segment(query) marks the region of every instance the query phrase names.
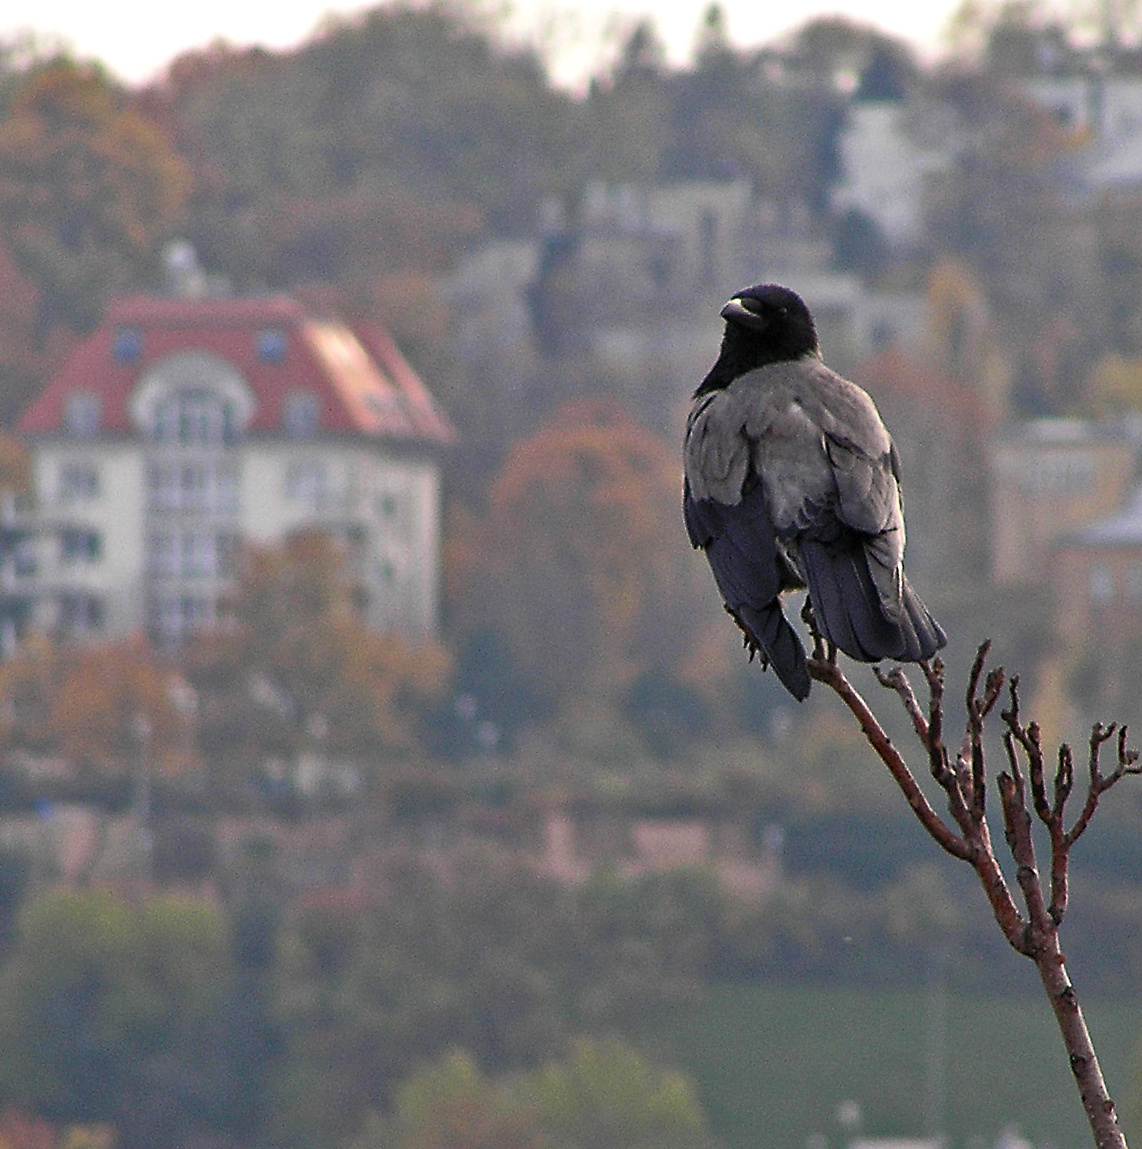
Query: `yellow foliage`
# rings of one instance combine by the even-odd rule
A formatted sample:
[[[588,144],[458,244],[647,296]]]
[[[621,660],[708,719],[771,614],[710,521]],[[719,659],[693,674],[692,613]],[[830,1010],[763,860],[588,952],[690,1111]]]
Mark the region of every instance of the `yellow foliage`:
[[[175,752],[180,722],[172,700],[173,671],[159,666],[147,645],[138,639],[83,648],[57,647],[41,636],[27,641],[15,657],[0,664],[0,743],[64,756],[81,768],[118,774],[137,762],[144,736],[152,765],[168,770],[182,763]]]
[[[234,627],[200,645],[196,656],[202,666],[208,660],[242,677],[260,673],[281,686],[307,716],[322,716],[327,726],[327,745],[353,753],[381,749],[406,752],[418,746],[415,706],[437,702],[448,689],[452,668],[450,656],[437,642],[371,632],[361,623],[356,585],[344,548],[324,532],[308,531],[296,534],[279,547],[249,547],[245,554],[239,585],[231,605]]]
[[[1142,359],[1128,359],[1115,354],[1104,356],[1095,366],[1086,383],[1086,408],[1097,417],[1104,418],[1142,410]]]

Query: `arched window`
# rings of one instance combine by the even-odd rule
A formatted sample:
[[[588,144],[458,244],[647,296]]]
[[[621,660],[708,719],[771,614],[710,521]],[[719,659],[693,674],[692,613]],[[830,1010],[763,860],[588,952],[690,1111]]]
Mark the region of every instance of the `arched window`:
[[[185,388],[166,394],[157,400],[152,409],[150,436],[158,442],[191,446],[198,445],[212,445],[233,442],[237,433],[234,403],[215,391],[199,388]]]
[[[240,373],[227,361],[207,352],[183,352],[163,360],[147,371],[135,389],[130,406],[133,421],[144,436],[162,445],[195,447],[223,445],[235,441],[246,427],[254,412],[254,394]]]

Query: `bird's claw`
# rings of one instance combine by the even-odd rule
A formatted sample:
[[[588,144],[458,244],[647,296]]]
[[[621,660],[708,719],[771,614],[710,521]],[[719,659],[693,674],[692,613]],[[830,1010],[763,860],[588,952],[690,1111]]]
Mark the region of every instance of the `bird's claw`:
[[[811,598],[807,593],[801,611],[801,617],[808,629],[813,640],[813,658],[818,661],[828,662],[832,664],[836,663],[837,649],[834,643],[825,639],[818,625],[813,611]]]

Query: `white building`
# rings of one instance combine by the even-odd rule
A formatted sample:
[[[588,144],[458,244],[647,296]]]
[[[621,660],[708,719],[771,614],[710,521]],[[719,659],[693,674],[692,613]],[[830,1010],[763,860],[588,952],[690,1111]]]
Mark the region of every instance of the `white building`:
[[[961,133],[949,107],[917,101],[887,100],[883,101],[856,101],[849,107],[847,123],[839,138],[841,177],[833,194],[833,208],[839,213],[855,210],[874,221],[891,247],[904,248],[919,242],[924,236],[927,195],[932,179],[950,170],[962,145]]]
[[[360,585],[363,620],[370,628],[430,635],[437,627],[440,529],[438,452],[455,434],[425,387],[382,330],[355,330],[286,296],[241,299],[127,297],[111,304],[102,326],[83,342],[24,415],[18,428],[31,453],[33,508],[9,523],[23,539],[10,548],[3,572],[10,626],[33,627],[64,637],[119,636],[145,629],[155,641],[170,642],[215,622],[234,575],[234,560],[241,542],[276,543],[299,529],[320,527],[344,542]]]

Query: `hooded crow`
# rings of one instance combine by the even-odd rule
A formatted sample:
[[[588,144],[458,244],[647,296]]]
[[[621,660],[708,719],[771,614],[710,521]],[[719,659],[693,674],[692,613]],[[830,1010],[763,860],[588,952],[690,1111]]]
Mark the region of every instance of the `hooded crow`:
[[[912,589],[902,570],[905,535],[898,454],[872,400],[864,390],[828,369],[822,362],[814,320],[796,292],[773,283],[744,289],[722,308],[725,330],[718,359],[695,393],[685,432],[683,513],[691,544],[704,550],[726,607],[744,633],[747,647],[760,655],[796,699],[805,699],[811,685],[804,646],[780,607],[782,592],[807,589],[814,622],[825,640],[860,662],[926,660],[947,642],[944,632]]]

